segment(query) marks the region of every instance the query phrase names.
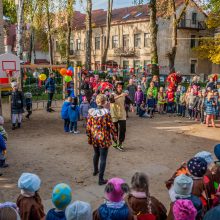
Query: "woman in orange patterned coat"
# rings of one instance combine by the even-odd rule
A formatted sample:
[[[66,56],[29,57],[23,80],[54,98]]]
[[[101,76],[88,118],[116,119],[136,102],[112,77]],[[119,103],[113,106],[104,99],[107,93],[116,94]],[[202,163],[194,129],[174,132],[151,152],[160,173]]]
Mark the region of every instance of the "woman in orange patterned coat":
[[[88,144],[93,145],[94,151],[93,163],[94,165],[94,171],[93,175],[96,176],[99,172],[99,185],[103,185],[107,183],[107,180],[104,179],[104,174],[106,165],[106,161],[108,153],[108,149],[111,145],[112,144],[111,139],[116,140],[117,140],[117,131],[112,121],[112,119],[110,113],[107,109],[103,107],[106,103],[106,99],[107,100],[105,95],[101,94],[97,96],[96,101],[98,107],[90,109],[88,113],[87,130],[88,140]],[[99,160],[100,158],[100,165],[98,170]]]

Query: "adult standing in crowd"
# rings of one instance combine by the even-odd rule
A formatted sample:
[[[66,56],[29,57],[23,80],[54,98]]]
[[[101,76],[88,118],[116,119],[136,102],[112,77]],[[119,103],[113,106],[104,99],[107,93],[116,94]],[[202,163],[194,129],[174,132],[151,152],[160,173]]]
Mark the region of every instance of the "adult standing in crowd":
[[[114,95],[114,103],[117,107],[117,114],[111,111],[111,113],[113,120],[115,126],[117,130],[119,139],[113,144],[113,147],[121,151],[123,151],[124,150],[123,145],[124,139],[125,141],[126,127],[126,114],[125,105],[125,101],[127,94],[125,93],[123,93],[123,82],[120,82],[120,81],[116,83],[116,92]]]
[[[137,90],[137,86],[134,84],[134,80],[132,78],[131,80],[130,78],[129,83],[127,87],[127,89],[129,93],[129,97],[134,104],[135,102],[135,94]]]
[[[108,153],[108,149],[111,145],[111,139],[115,140],[116,138],[117,140],[117,133],[110,114],[109,110],[103,107],[106,103],[107,99],[105,95],[101,94],[99,94],[96,99],[96,102],[98,107],[90,109],[88,113],[87,129],[88,140],[88,144],[93,145],[94,151],[94,155],[93,160],[94,170],[93,175],[96,176],[99,172],[99,185],[103,185],[107,183],[107,180],[104,179],[104,174],[106,166],[106,162]],[[99,158],[100,160],[100,165],[98,168],[99,162]]]
[[[55,85],[54,74],[52,73],[50,73],[45,85],[45,89],[46,91],[44,92],[48,93],[48,99],[47,108],[47,112],[51,112],[55,111],[50,107],[52,106],[52,102],[55,91]]]
[[[85,76],[84,82],[83,82],[81,86],[82,94],[83,94],[85,95],[87,100],[89,101],[87,102],[90,102],[92,97],[93,93],[90,83],[90,79],[89,76]]]

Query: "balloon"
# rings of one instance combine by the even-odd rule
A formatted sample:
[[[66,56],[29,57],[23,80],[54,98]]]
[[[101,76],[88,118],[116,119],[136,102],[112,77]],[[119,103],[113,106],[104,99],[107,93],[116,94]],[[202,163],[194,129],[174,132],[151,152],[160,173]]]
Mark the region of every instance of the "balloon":
[[[66,73],[67,76],[72,76],[73,72],[71,70],[67,70]]]
[[[68,83],[72,81],[72,77],[70,76],[65,76],[64,79],[64,81]]]
[[[41,73],[39,76],[39,80],[41,81],[45,81],[47,77],[44,73]]]
[[[71,66],[67,69],[73,72],[71,73],[74,73],[74,68]]]
[[[34,72],[33,75],[34,78],[38,78],[40,74],[39,72]]]
[[[65,68],[63,68],[60,70],[60,74],[63,76],[65,76],[67,71]]]

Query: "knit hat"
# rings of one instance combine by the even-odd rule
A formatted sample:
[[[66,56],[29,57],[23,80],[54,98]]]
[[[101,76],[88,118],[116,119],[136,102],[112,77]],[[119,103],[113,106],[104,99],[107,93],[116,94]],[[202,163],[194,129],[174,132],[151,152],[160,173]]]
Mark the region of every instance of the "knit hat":
[[[174,219],[177,220],[195,220],[197,214],[197,210],[195,208],[193,204],[190,200],[180,199],[176,201],[173,207],[173,211]]]
[[[85,202],[80,201],[76,201],[67,207],[65,211],[65,215],[67,220],[92,220],[92,210],[90,204]]]
[[[11,87],[13,88],[18,86],[18,83],[16,82],[11,82]]]
[[[220,212],[220,205],[217,206],[206,213],[203,219],[204,220],[219,220]]]
[[[214,148],[214,153],[217,159],[220,160],[220,144],[217,144]]]
[[[214,162],[214,160],[211,153],[206,151],[202,151],[198,153],[194,156],[196,157],[200,157],[204,159],[206,160],[204,161],[206,161],[208,165]]]
[[[176,177],[174,181],[174,191],[176,195],[176,198],[186,198],[190,197],[192,190],[193,182],[192,178],[187,176],[184,174],[181,175]]]
[[[119,202],[123,200],[124,193],[125,193],[123,189],[123,185],[126,185],[125,181],[123,179],[119,178],[113,178],[109,180],[106,186],[105,191],[105,195],[107,200],[111,202]]]
[[[19,188],[29,192],[35,192],[39,190],[40,188],[41,181],[39,177],[37,175],[30,173],[23,173],[20,177],[18,181],[18,186]]]
[[[66,208],[70,203],[72,199],[72,191],[70,187],[66,184],[65,183],[61,183],[57,185],[56,185],[53,190],[52,195],[52,201],[54,205],[57,209],[62,210]]]
[[[188,169],[191,175],[193,175],[195,177],[203,177],[205,174],[207,170],[207,163],[204,158],[199,157],[196,157],[192,158],[192,159],[188,161],[187,166]]]
[[[1,115],[0,118],[0,125],[4,125],[4,119]]]

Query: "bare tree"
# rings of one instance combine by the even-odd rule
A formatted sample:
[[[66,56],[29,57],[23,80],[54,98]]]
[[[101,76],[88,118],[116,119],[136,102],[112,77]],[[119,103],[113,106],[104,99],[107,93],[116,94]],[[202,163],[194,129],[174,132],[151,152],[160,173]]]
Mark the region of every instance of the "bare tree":
[[[106,61],[109,47],[110,37],[111,24],[112,16],[113,0],[108,0],[108,8],[107,12],[106,27],[106,39],[104,51],[102,57],[101,64],[102,64],[102,68],[106,67],[103,64],[106,64]]]
[[[86,69],[91,70],[91,56],[92,40],[92,0],[87,0],[86,15]]]

